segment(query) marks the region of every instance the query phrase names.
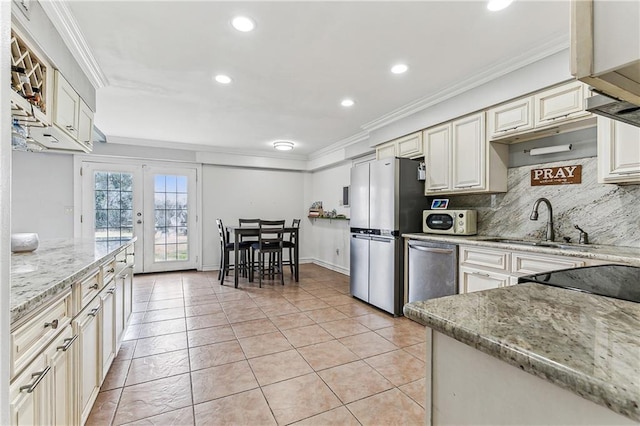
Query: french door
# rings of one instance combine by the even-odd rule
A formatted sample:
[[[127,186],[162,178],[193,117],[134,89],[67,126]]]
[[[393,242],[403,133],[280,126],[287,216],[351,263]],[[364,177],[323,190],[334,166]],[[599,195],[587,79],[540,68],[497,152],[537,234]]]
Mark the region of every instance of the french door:
[[[111,249],[136,235],[137,239],[135,244],[136,262],[134,272],[157,272],[198,268],[199,244],[197,225],[197,200],[196,195],[197,167],[176,167],[172,165],[153,165],[119,164],[84,161],[82,165],[82,237],[95,239],[96,244]]]

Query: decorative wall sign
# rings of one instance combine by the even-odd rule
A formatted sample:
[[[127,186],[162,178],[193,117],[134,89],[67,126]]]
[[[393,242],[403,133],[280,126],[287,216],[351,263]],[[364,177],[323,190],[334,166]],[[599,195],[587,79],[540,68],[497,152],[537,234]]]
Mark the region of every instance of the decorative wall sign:
[[[530,173],[531,186],[556,185],[581,184],[582,165],[572,165],[570,166],[552,167],[548,168],[532,169]]]

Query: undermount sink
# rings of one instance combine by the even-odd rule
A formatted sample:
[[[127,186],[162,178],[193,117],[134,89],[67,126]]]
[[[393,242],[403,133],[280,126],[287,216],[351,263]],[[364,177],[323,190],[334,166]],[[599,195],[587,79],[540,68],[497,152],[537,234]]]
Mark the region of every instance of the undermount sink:
[[[516,239],[502,238],[488,238],[481,241],[497,242],[507,244],[524,245],[529,246],[542,247],[562,249],[584,251],[595,246],[577,245],[571,244],[559,243],[548,241],[520,240]]]

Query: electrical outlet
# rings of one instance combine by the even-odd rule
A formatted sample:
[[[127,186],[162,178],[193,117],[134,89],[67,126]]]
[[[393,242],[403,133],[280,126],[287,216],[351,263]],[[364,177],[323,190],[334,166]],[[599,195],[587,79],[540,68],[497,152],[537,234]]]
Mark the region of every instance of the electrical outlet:
[[[74,209],[73,206],[65,206],[64,209],[64,213],[67,214],[73,214]]]

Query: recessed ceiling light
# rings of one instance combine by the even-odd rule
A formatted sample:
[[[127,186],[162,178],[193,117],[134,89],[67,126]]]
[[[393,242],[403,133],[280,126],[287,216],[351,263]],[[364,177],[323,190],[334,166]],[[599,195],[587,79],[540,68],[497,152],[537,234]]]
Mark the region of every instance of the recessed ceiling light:
[[[255,24],[253,20],[247,17],[242,16],[238,16],[232,19],[232,26],[237,30],[243,32],[250,32],[255,28]]]
[[[487,8],[491,11],[498,11],[503,9],[507,7],[511,4],[513,0],[490,0],[487,5]]]
[[[341,105],[345,107],[349,107],[353,106],[355,102],[351,99],[345,99],[341,101]]]
[[[223,84],[227,84],[231,83],[232,79],[229,76],[220,74],[214,77],[216,82]]]
[[[275,149],[283,151],[288,151],[293,149],[294,145],[293,141],[279,140],[273,142],[273,145]]]
[[[396,64],[391,68],[391,72],[395,74],[401,74],[407,71],[408,70],[408,66],[405,64]]]

